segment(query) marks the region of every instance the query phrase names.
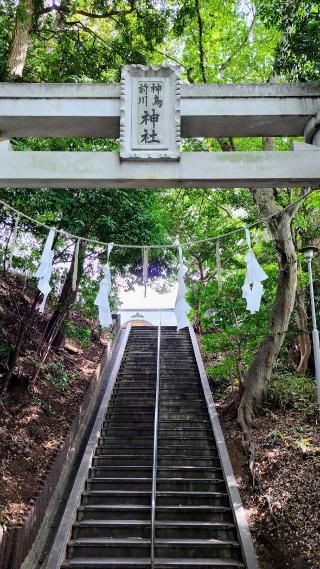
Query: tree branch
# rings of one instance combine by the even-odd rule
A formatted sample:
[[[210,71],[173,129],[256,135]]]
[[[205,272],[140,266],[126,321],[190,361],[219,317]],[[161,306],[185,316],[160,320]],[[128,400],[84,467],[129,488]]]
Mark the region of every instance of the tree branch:
[[[72,14],[76,14],[90,18],[95,19],[102,19],[109,18],[113,16],[124,16],[133,13],[135,9],[135,1],[130,1],[131,7],[126,10],[115,10],[117,9],[110,10],[100,13],[89,12],[85,10],[75,8],[74,12],[69,8],[65,6],[56,4],[54,1],[52,5],[47,7],[40,10],[35,13],[36,16],[40,16],[52,12],[57,11],[55,12],[63,13],[68,15]]]
[[[250,34],[255,24],[256,20],[256,13],[254,13],[254,16],[249,28],[248,28],[246,36],[240,44],[237,49],[237,51],[230,55],[219,67],[219,71],[224,71],[232,61],[234,57],[238,55],[247,42],[250,36]]]
[[[153,48],[152,47],[152,51],[161,55],[164,57],[165,57],[176,63],[181,67],[183,68],[188,72],[189,72],[189,68],[185,66],[182,62],[167,54],[157,49]]]
[[[198,23],[199,31],[199,50],[200,66],[202,77],[204,83],[207,83],[207,79],[206,74],[204,59],[203,35],[203,23],[200,11],[199,0],[195,0],[195,6],[197,14]]]

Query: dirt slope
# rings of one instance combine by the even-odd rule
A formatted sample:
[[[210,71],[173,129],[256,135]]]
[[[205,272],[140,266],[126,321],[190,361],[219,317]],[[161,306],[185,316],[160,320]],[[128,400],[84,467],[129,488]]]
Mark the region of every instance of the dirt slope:
[[[30,380],[36,370],[35,363],[39,362],[42,333],[46,326],[49,310],[46,315],[37,314],[28,335],[18,367],[11,386],[7,393],[0,398],[0,523],[11,525],[22,521],[29,503],[35,496],[40,486],[41,476],[45,473],[51,458],[57,451],[67,434],[70,426],[88,387],[101,357],[105,342],[93,329],[91,347],[84,349],[68,340],[65,347],[51,354],[37,380],[31,384]],[[29,307],[31,292],[21,277],[9,276],[5,279],[0,277],[0,374],[3,375],[9,347],[14,340],[17,331],[18,313],[23,317]],[[94,324],[79,313],[73,312],[70,319],[75,325],[94,329]]]

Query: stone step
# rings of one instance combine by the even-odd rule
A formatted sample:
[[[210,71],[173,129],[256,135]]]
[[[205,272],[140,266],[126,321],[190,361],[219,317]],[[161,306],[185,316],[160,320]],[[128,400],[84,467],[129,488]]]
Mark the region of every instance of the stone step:
[[[131,433],[131,436],[105,436],[103,432],[107,433],[108,429],[104,429],[102,432],[102,436],[99,438],[98,445],[101,446],[116,446],[123,445],[127,446],[130,445],[142,447],[147,446],[145,447],[153,446],[154,442],[153,432],[150,429],[150,434],[146,433],[142,436],[141,433]]]
[[[132,425],[131,427],[127,425],[125,426],[120,425],[114,426],[109,425],[107,428],[103,427],[106,431],[106,435],[113,436],[125,434],[129,434],[128,435],[132,434]],[[153,436],[153,425],[146,426],[145,424],[141,425],[135,425],[135,432],[143,435],[145,433],[147,434],[152,433]],[[100,432],[103,433],[103,430]]]
[[[183,390],[177,392],[176,389],[172,389],[172,391],[168,392],[164,390],[160,390],[160,399],[159,397],[161,403],[170,402],[177,402],[180,404],[188,404],[191,400],[191,402],[195,400],[203,402],[203,398],[201,398],[201,394],[200,390],[194,390],[191,392],[188,390]]]
[[[203,445],[207,448],[216,448],[214,441],[211,435],[207,433],[201,433],[201,432],[194,434],[193,433],[188,436],[184,436],[184,434],[180,432],[175,433],[158,433],[158,445],[162,446],[168,443],[170,445],[181,445],[185,444],[192,447],[198,444]]]
[[[196,438],[200,436],[205,436],[213,439],[212,430],[209,425],[201,425],[197,427],[190,427],[186,426],[182,423],[177,426],[173,433],[171,428],[166,428],[162,425],[158,430],[158,438],[165,438],[166,436],[170,438],[174,436],[177,438],[182,438],[187,439],[195,437]]]
[[[124,405],[128,404],[137,406],[141,404],[143,405],[150,404],[154,405],[155,401],[155,395],[156,397],[155,391],[148,393],[141,393],[132,394],[128,395],[127,393],[114,393],[112,401],[113,403],[116,402]]]
[[[216,449],[213,439],[205,435],[191,436],[188,438],[172,434],[174,435],[163,435],[158,437],[158,448],[175,448],[177,447],[191,450],[195,448],[202,449]],[[149,447],[154,445],[154,437],[151,431],[149,435],[146,431],[143,435],[140,433],[131,433],[131,436],[123,435],[107,435],[108,429],[102,429],[102,435],[99,439],[98,445],[101,446],[113,446],[112,447],[121,445],[128,446],[128,444],[141,447]]]
[[[126,404],[123,402],[119,402],[115,400],[111,403],[108,411],[108,415],[113,414],[118,414],[118,412],[121,414],[126,414],[126,415],[134,413],[153,413],[154,415],[155,404],[154,400],[151,404],[143,404],[143,402],[139,403],[140,404],[132,403],[129,400]]]
[[[148,477],[144,478],[140,477],[136,478],[103,478],[99,477],[97,478],[88,478],[85,486],[87,491],[94,491],[98,490],[107,491],[111,490],[124,491],[151,491],[152,487],[152,477]]]
[[[157,523],[163,521],[170,522],[168,521],[201,522],[232,522],[233,520],[231,509],[227,507],[193,506],[158,506],[156,509],[156,517]],[[93,505],[89,506],[81,506],[78,510],[78,521],[89,520],[132,520],[151,520],[151,506],[139,506],[130,505],[121,506],[99,505]]]
[[[158,569],[176,569],[174,568],[190,569],[244,569],[244,565],[242,562],[235,559],[215,559],[211,558],[207,559],[188,559],[184,558],[178,559],[163,559],[159,558],[156,562],[155,567]]]
[[[162,386],[166,380],[168,381],[170,380],[178,384],[184,382],[186,380],[192,381],[192,380],[196,383],[198,383],[197,373],[198,375],[198,369],[190,365],[184,368],[182,367],[174,367],[169,365],[164,367],[161,367],[160,372],[160,382]]]
[[[121,557],[142,558],[149,559],[150,555],[150,539],[145,539],[129,538],[125,540],[112,538],[85,538],[87,539],[70,540],[67,552],[67,558],[77,557],[80,558],[89,558],[87,557],[102,558],[112,557],[121,558]]]
[[[107,454],[94,456],[92,463],[94,467],[105,466],[112,466],[113,468],[117,466],[127,466],[132,467],[133,464],[137,466],[141,465],[143,466],[147,465],[152,467],[153,463],[153,453],[149,452],[149,454],[140,455],[132,454],[127,454],[109,455]]]
[[[146,520],[150,522],[151,518],[151,506],[138,506],[130,505],[122,506],[114,505],[116,506],[100,505],[93,505],[89,506],[81,506],[78,510],[78,521],[89,520],[115,520],[113,519],[122,520]]]
[[[172,388],[176,389],[181,392],[188,392],[191,388],[195,389],[199,389],[199,382],[195,377],[192,372],[189,376],[185,374],[179,378],[175,373],[173,376],[161,374],[160,379],[160,391]]]
[[[154,381],[145,380],[129,381],[123,379],[121,383],[119,382],[115,387],[113,391],[113,396],[120,395],[131,397],[130,396],[137,397],[140,393],[141,395],[154,396],[155,398],[156,390],[156,386]]]
[[[183,520],[175,521],[163,521],[157,520],[155,532],[156,540],[163,539],[208,539],[231,540],[237,540],[237,535],[235,525],[231,522],[225,522],[181,521]]]
[[[153,357],[154,360],[156,360],[157,354],[157,347],[158,341],[154,342],[153,340],[147,343],[137,342],[129,342],[125,351],[124,357],[136,357],[140,358],[145,355],[148,358]]]
[[[196,429],[199,426],[203,426],[210,427],[210,423],[209,418],[198,418],[198,420],[193,418],[186,421],[180,418],[167,420],[163,419],[160,413],[159,420],[159,429],[163,428],[170,429],[174,431],[183,427],[188,428],[192,428]]]
[[[150,369],[155,367],[157,360],[157,350],[148,351],[135,349],[131,351],[126,352],[122,360],[121,365],[121,369],[128,363],[133,363],[137,362],[142,367],[149,366]]]
[[[124,381],[128,381],[132,383],[132,385],[136,381],[149,381],[155,384],[156,380],[156,371],[154,366],[144,369],[140,366],[135,365],[135,366],[131,365],[129,369],[127,366],[120,368],[117,379],[121,382]]]
[[[205,403],[203,399],[198,398],[190,400],[172,400],[166,397],[161,397],[160,399],[161,411],[164,412],[171,410],[181,412],[187,411],[188,412],[195,410],[199,413],[202,409],[206,410],[207,408]]]
[[[149,423],[154,421],[154,412],[148,412],[143,413],[139,412],[133,412],[128,413],[124,412],[118,412],[114,415],[111,413],[107,415],[105,420],[110,422],[111,420],[114,425],[119,424],[125,424],[131,421],[131,424],[136,421],[140,423]]]
[[[187,399],[195,397],[198,398],[202,396],[201,391],[199,387],[196,383],[188,384],[181,384],[181,386],[174,384],[170,384],[165,387],[162,385],[160,385],[160,395],[161,399],[166,397],[171,400],[172,399],[185,400],[182,398],[186,397]]]
[[[109,427],[115,429],[121,427],[126,428],[130,428],[130,417],[133,416],[122,417],[122,420],[119,419],[119,417],[110,415],[106,417],[103,423],[103,428],[108,429]],[[154,415],[149,415],[145,420],[141,420],[140,425],[142,429],[146,432],[153,431],[154,425]],[[131,421],[131,430],[132,428],[132,419]]]
[[[145,429],[153,429],[154,421],[154,414],[148,414],[148,416],[143,415],[139,417],[134,416],[129,414],[130,415],[121,415],[121,417],[117,415],[107,415],[104,421],[103,426],[104,428],[108,428],[110,426],[115,428],[119,426],[127,427],[131,425],[131,429],[133,422],[138,422],[141,426],[143,425]]]
[[[203,539],[158,539],[155,544],[155,553],[156,557],[172,558],[189,558],[189,559],[215,556],[224,559],[230,559],[241,560],[241,551],[238,542],[233,540]],[[67,558],[74,557],[83,558],[93,557],[97,558],[118,557],[143,557],[148,559],[150,552],[150,539],[141,539],[129,538],[125,540],[113,538],[83,538],[83,539],[70,540],[67,553]]]
[[[164,478],[172,478],[170,477],[179,478],[198,478],[200,479],[205,478],[210,478],[214,477],[222,479],[222,472],[221,468],[213,467],[184,466],[178,467],[174,466],[166,467],[158,466],[157,471],[157,475],[159,479]]]
[[[170,466],[178,468],[181,466],[183,467],[190,466],[201,466],[205,467],[209,466],[213,466],[220,469],[220,460],[217,454],[216,457],[213,453],[208,456],[204,457],[203,454],[190,456],[183,454],[177,455],[177,452],[173,455],[161,453],[158,457],[158,467],[166,467]]]
[[[217,459],[219,458],[216,450],[213,446],[211,449],[204,449],[184,447],[183,448],[178,445],[176,446],[170,446],[170,449],[166,446],[158,446],[158,451],[159,459],[161,459],[162,455],[166,456],[169,454],[174,454],[177,459],[190,455],[190,458],[206,458]],[[192,451],[192,454],[189,452]]]
[[[145,478],[152,477],[152,473],[153,469],[152,465],[148,466],[142,465],[144,466],[128,466],[122,465],[117,467],[111,466],[95,466],[90,468],[89,473],[89,478],[115,478],[120,477]]]
[[[194,411],[190,412],[187,411],[183,413],[182,412],[178,413],[168,412],[160,412],[160,414],[161,418],[159,422],[161,426],[166,425],[172,422],[174,423],[176,422],[187,424],[192,422],[193,424],[197,424],[197,413],[195,409]],[[198,424],[201,424],[200,420]],[[207,423],[208,425],[208,420]]]
[[[225,481],[222,479],[210,478],[206,479],[192,478],[159,478],[157,482],[157,491],[178,491],[195,492],[199,491],[204,492],[217,492],[225,490]]]
[[[155,403],[155,398],[151,398],[150,402],[146,402],[140,399],[136,400],[127,399],[127,401],[120,399],[116,396],[112,400],[109,409],[112,411],[119,412],[121,413],[127,410],[131,412],[135,410],[139,412],[150,412],[154,411]]]
[[[84,520],[76,522],[73,527],[72,535],[72,539],[94,538],[130,538],[149,539],[151,530],[151,519],[147,520],[134,520],[130,519],[118,520]],[[173,521],[156,521],[156,540],[167,539],[204,539],[235,540],[236,536],[236,531],[233,523],[225,522],[195,522]]]
[[[141,559],[126,558],[120,557],[122,558],[103,558],[99,559],[93,558],[77,558],[73,559],[65,560],[61,566],[61,569],[150,569],[150,562],[147,558]]]
[[[74,540],[86,538],[90,538],[94,539],[105,538],[126,539],[130,538],[143,539],[150,539],[151,531],[151,516],[148,520],[93,520],[79,521],[73,525],[72,538]]]
[[[124,379],[116,385],[113,392],[114,395],[132,396],[142,394],[155,395],[156,389],[155,382],[147,380],[138,381],[129,381]],[[189,396],[201,396],[201,391],[199,385],[195,382],[182,382],[178,385],[168,380],[163,380],[160,384],[160,397],[166,396],[169,397],[176,394],[179,398],[186,394]]]
[[[150,569],[150,559],[114,558],[101,559],[89,558],[66,560],[61,567],[63,569]],[[244,569],[244,564],[238,560],[212,559],[163,559],[159,558],[155,560],[155,569],[211,569]]]
[[[133,364],[131,365],[125,364],[125,366],[121,368],[120,372],[119,381],[130,381],[133,385],[137,381],[142,381],[150,382],[150,384],[155,384],[156,378],[156,371],[154,365],[144,368],[138,364]]]
[[[102,444],[115,443],[119,442],[124,445],[128,440],[131,444],[132,441],[138,442],[139,441],[142,443],[153,441],[154,436],[152,426],[150,426],[143,428],[145,429],[135,432],[126,432],[126,428],[119,432],[117,431],[117,427],[113,427],[109,429],[105,426],[101,431],[101,436],[98,443],[99,445]]]
[[[141,379],[139,378],[135,380],[130,379],[122,378],[121,382],[119,382],[115,387],[113,392],[114,394],[119,393],[125,393],[133,391],[136,391],[137,393],[142,390],[148,390],[154,394],[156,387],[154,378],[148,379]]]
[[[155,549],[155,554],[157,557],[172,558],[203,558],[216,557],[224,559],[230,559],[241,560],[241,551],[239,543],[235,540],[207,539],[180,539],[160,539],[156,540]]]
[[[108,446],[102,445],[96,448],[96,456],[107,455],[118,455],[122,453],[126,455],[130,454],[130,451],[136,453],[137,455],[142,454],[148,454],[149,451],[151,457],[153,453],[153,445],[146,446],[126,445]]]
[[[158,444],[158,451],[160,454],[162,450],[174,453],[176,452],[184,451],[192,456],[192,452],[196,451],[197,452],[204,450],[205,451],[214,451],[216,454],[216,448],[213,440],[209,441],[205,438],[196,438],[187,440],[180,438],[174,439],[159,439]]]
[[[160,358],[160,371],[176,371],[181,375],[187,372],[194,372],[194,373],[198,371],[198,367],[194,359],[188,362],[188,358],[184,355],[182,360],[178,361],[176,357],[173,356],[171,360],[164,361]]]
[[[228,494],[225,492],[216,492],[208,491],[210,492],[192,491],[157,491],[157,506],[162,506],[175,505],[186,506],[190,505],[195,506],[229,506]]]
[[[164,349],[163,352],[160,356],[160,367],[168,365],[172,365],[176,367],[182,365],[185,369],[186,363],[190,363],[191,365],[196,367],[197,365],[196,361],[192,353],[187,353],[183,350],[178,351],[171,354],[166,353]]]
[[[150,506],[151,502],[151,491],[138,491],[110,490],[108,491],[100,490],[85,491],[82,495],[82,506],[89,505],[112,505],[123,506],[130,505]]]
[[[232,510],[228,507],[222,506],[174,506],[157,506],[156,511],[156,520],[159,521],[164,520],[168,521],[173,520],[177,521],[206,522],[233,522]]]
[[[148,453],[140,454],[135,454],[124,452],[119,452],[118,454],[110,453],[105,449],[100,449],[93,458],[93,466],[112,466],[114,467],[119,465],[128,466],[152,466],[153,452],[148,451]],[[176,453],[172,455],[168,454],[161,454],[158,458],[158,467],[171,467],[175,468],[186,467],[191,467],[195,466],[200,467],[214,467],[218,469],[220,468],[220,461],[218,456],[211,455],[203,458],[203,454],[194,456],[189,456],[181,453],[178,457]]]
[[[166,444],[192,446],[205,444],[207,448],[216,448],[212,435],[206,431],[198,430],[200,431],[190,430],[189,432],[183,431],[185,432],[177,431],[175,434],[170,431],[158,431],[158,445],[162,446]],[[146,442],[153,442],[154,435],[153,432],[153,425],[145,426],[141,430],[134,432],[127,430],[126,427],[122,427],[114,426],[110,428],[107,424],[101,431],[101,436],[99,439],[99,444],[105,444],[129,441],[139,441],[144,444]]]
[[[116,422],[118,422],[125,419],[126,420],[131,417],[137,417],[139,420],[138,425],[146,423],[154,420],[154,409],[149,409],[148,411],[144,411],[138,408],[134,409],[127,410],[124,406],[122,408],[118,409],[116,414],[112,408],[105,416],[105,421],[112,419]]]

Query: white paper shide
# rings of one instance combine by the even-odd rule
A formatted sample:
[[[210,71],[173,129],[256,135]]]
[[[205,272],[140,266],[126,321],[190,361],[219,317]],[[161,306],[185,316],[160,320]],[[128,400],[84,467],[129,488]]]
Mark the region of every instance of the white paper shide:
[[[50,285],[50,281],[52,272],[52,267],[54,252],[52,249],[52,247],[55,235],[55,229],[51,228],[49,232],[41,257],[39,266],[34,276],[39,279],[38,282],[38,288],[43,295],[43,300],[39,307],[39,311],[43,314],[48,295],[52,289]]]
[[[249,230],[246,228],[246,237],[249,250],[245,257],[247,270],[244,284],[242,288],[243,293],[242,297],[246,300],[247,304],[246,308],[252,315],[259,311],[264,288],[263,287],[262,282],[268,278],[266,274],[260,265],[251,247],[251,242]]]

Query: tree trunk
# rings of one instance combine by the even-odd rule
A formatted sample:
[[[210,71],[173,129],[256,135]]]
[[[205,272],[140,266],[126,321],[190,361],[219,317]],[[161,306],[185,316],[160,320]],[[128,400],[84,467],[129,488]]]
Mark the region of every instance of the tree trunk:
[[[300,373],[304,375],[307,371],[312,348],[309,334],[308,319],[306,307],[305,293],[302,288],[298,288],[296,296],[296,320],[299,331],[299,336],[298,336],[300,355],[300,361],[297,370]]]
[[[65,282],[61,291],[57,306],[48,323],[45,334],[45,339],[50,346],[61,347],[65,338],[63,327],[64,322],[72,305],[75,302],[81,277],[83,273],[86,247],[86,242],[80,241],[79,249],[78,272],[76,291],[72,290],[72,284],[74,261],[74,253],[72,260]]]
[[[240,389],[243,383],[242,363],[242,352],[241,341],[238,339],[236,339],[237,349],[235,356],[237,374],[238,384],[239,382],[239,387]]]
[[[271,374],[275,360],[283,343],[294,305],[297,283],[297,258],[291,228],[291,222],[298,205],[286,210],[279,209],[275,202],[273,188],[252,190],[255,201],[262,216],[265,217],[278,212],[278,214],[267,222],[270,231],[274,239],[278,255],[278,262],[279,268],[276,293],[268,327],[269,331],[259,346],[249,369],[244,385],[244,389],[238,412],[238,420],[245,434],[249,436],[249,429],[252,423],[255,411],[259,409],[261,401]]]
[[[201,314],[201,310],[200,293],[197,299],[196,305],[194,308],[194,313],[195,313],[193,326],[196,333],[201,334],[202,332]]]
[[[30,41],[30,34],[32,27],[32,23],[34,12],[34,0],[20,0],[17,7],[15,27],[13,37],[12,43],[8,59],[8,70],[10,75],[16,77],[21,77],[23,73]]]
[[[36,307],[39,301],[41,295],[40,291],[37,290],[33,301],[29,311],[21,323],[16,344],[15,349],[10,353],[8,365],[8,369],[4,377],[3,384],[3,391],[6,391],[9,385],[14,371],[23,345],[26,334],[34,318],[36,310]]]

